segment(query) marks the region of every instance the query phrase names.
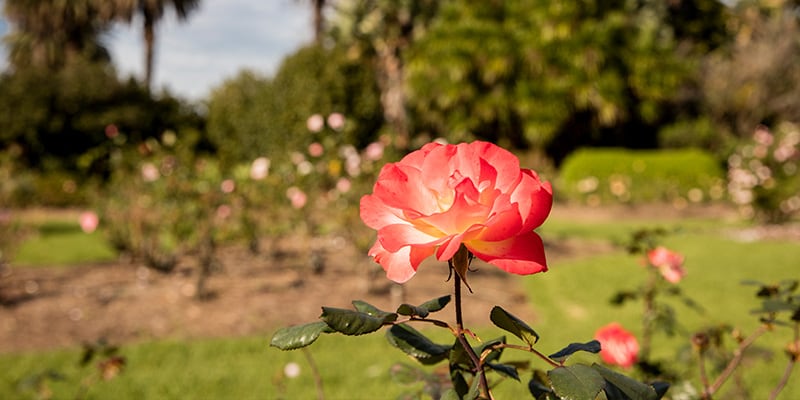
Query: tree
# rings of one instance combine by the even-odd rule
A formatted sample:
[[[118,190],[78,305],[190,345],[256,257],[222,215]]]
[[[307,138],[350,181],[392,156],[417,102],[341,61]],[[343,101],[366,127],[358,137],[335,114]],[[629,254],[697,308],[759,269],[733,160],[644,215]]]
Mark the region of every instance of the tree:
[[[384,0],[354,1],[340,1],[334,35],[340,42],[350,46],[352,53],[362,55],[375,61],[376,80],[381,92],[381,102],[385,121],[389,126],[395,137],[395,145],[400,148],[405,148],[409,145],[410,131],[407,102],[405,75],[405,54],[412,46],[413,42],[423,34],[444,1],[428,0],[410,0],[406,1]]]
[[[100,35],[109,29],[109,18],[114,12],[107,2],[100,0],[79,0],[69,1],[47,0],[32,1],[24,0],[6,0],[4,12],[10,22],[11,32],[3,39],[9,45],[9,61],[13,69],[33,68],[44,68],[56,71],[75,59],[84,58],[95,61],[109,61],[109,55],[99,39]]]
[[[783,0],[766,2],[744,2],[735,7],[735,16],[731,22],[736,32],[735,39],[727,46],[720,48],[705,59],[702,79],[705,110],[725,133],[734,137],[750,136],[757,125],[764,124],[774,127],[781,122],[800,122],[800,42],[800,20],[796,11],[800,8],[795,1]]]
[[[509,145],[544,147],[557,162],[576,147],[583,145],[612,145],[643,148],[657,146],[656,128],[668,118],[671,105],[697,64],[696,52],[682,52],[683,47],[667,20],[670,13],[661,8],[661,2],[605,2],[593,0],[574,2],[531,2],[519,0],[474,3],[464,0],[454,0],[444,5],[424,36],[416,40],[407,60],[411,105],[419,128],[432,134],[460,140],[473,137],[503,142]]]
[[[187,19],[190,13],[199,7],[200,0],[114,0],[115,12],[117,17],[120,18],[130,24],[136,15],[141,15],[143,22],[143,35],[145,46],[145,86],[149,88],[152,82],[154,59],[155,33],[155,28],[164,15],[165,9],[169,7],[173,8],[179,21],[183,21]]]

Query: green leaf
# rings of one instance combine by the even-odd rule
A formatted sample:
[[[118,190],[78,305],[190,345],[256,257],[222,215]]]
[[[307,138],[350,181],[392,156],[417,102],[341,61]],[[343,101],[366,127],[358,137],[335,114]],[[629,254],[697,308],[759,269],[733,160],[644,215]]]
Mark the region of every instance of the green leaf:
[[[435,312],[443,309],[445,305],[449,303],[451,296],[447,295],[426,302],[418,306],[411,305],[406,303],[400,305],[397,310],[397,314],[409,316],[417,316],[421,318],[426,318],[431,312]]]
[[[461,400],[458,395],[456,391],[452,388],[451,388],[444,392],[440,399],[441,400]]]
[[[598,394],[605,386],[605,381],[599,373],[590,367],[581,364],[564,367],[558,367],[547,372],[552,386],[557,395],[562,399],[579,400],[594,400]]]
[[[510,365],[506,364],[494,363],[486,363],[485,365],[504,376],[520,381],[519,374],[515,366]]]
[[[490,319],[496,326],[513,334],[527,343],[531,348],[538,341],[539,337],[535,331],[524,322],[498,306],[494,306],[490,313]]]
[[[318,338],[321,333],[328,333],[335,332],[324,322],[318,321],[312,323],[282,328],[274,333],[269,346],[280,348],[282,350],[292,350],[304,347],[310,345]]]
[[[466,395],[462,398],[465,400],[473,400],[478,398],[480,394],[480,381],[484,374],[484,370],[480,370],[473,378],[473,380]]]
[[[654,389],[657,394],[657,399],[661,399],[666,393],[670,386],[670,384],[666,382],[657,381],[650,384],[650,386]]]
[[[331,328],[338,332],[348,335],[360,335],[373,332],[381,328],[385,323],[383,319],[377,318],[363,312],[350,310],[327,307],[323,307],[323,312],[320,318]]]
[[[405,303],[404,303],[399,306],[397,310],[397,314],[408,316],[417,316],[421,318],[427,317],[428,313],[427,311],[421,308]]]
[[[446,359],[450,353],[451,346],[440,345],[433,342],[415,329],[405,324],[398,324],[391,327],[387,332],[387,340],[394,346],[416,359],[421,363],[427,365],[434,364]]]
[[[424,309],[430,313],[436,312],[441,310],[449,303],[451,299],[451,295],[447,295],[435,299],[429,300],[418,307]]]
[[[489,341],[484,342],[477,348],[472,348],[478,356],[482,355],[485,350],[497,345],[506,343],[506,339],[504,335],[500,337]],[[503,347],[492,349],[490,353],[484,358],[484,362],[491,362],[499,359],[503,351]]]
[[[593,364],[592,368],[600,374],[604,379],[624,393],[628,398],[640,400],[657,400],[659,397],[654,388],[615,371],[613,371],[599,364]]]
[[[352,303],[356,310],[382,320],[384,321],[384,323],[396,321],[398,317],[396,313],[392,313],[381,310],[374,306],[370,304],[360,300],[354,300]]]
[[[576,352],[580,351],[584,351],[597,354],[596,353],[600,352],[601,348],[600,342],[596,340],[591,341],[586,343],[571,343],[566,347],[559,351],[549,356],[548,357],[562,364],[568,357]]]

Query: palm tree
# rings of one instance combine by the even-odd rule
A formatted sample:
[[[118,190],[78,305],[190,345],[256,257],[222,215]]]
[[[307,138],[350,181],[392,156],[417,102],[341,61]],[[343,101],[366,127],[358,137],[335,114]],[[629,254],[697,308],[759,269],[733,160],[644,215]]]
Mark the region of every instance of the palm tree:
[[[92,60],[108,60],[108,53],[99,40],[100,35],[108,29],[111,10],[103,0],[73,0],[69,1],[53,0],[6,0],[3,10],[11,25],[11,32],[3,39],[9,45],[9,61],[14,68],[42,67],[54,70],[61,68],[67,63],[79,56],[84,56]]]
[[[151,85],[154,61],[155,26],[163,17],[166,8],[171,7],[174,9],[179,21],[183,21],[187,19],[189,14],[199,7],[200,0],[116,0],[115,3],[117,17],[130,24],[136,15],[141,15],[143,19],[143,33],[145,45],[145,86],[149,88]]]

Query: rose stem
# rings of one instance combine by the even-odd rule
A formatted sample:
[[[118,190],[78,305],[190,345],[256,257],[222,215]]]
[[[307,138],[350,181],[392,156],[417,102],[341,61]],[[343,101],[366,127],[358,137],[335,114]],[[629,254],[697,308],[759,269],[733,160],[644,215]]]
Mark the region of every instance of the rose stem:
[[[461,277],[458,271],[462,270],[466,271],[468,266],[459,266],[457,269],[453,264],[459,260],[466,260],[469,258],[459,257],[454,257],[449,262],[450,269],[455,269],[454,274],[454,291],[457,329],[457,338],[466,351],[475,367],[476,378],[482,368],[481,362],[477,355],[472,348],[463,333],[463,322],[461,302]],[[485,373],[480,373],[480,380],[481,392],[488,398],[492,399],[489,389],[488,381],[486,377]]]

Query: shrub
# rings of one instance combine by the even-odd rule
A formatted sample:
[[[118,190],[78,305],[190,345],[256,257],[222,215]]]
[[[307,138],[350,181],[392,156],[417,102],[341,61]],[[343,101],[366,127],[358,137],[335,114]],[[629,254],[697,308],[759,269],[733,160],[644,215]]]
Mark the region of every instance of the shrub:
[[[662,201],[671,202],[677,205],[684,205],[688,202],[699,202],[720,199],[724,193],[723,184],[723,173],[713,156],[696,149],[672,150],[630,150],[613,148],[587,149],[577,151],[569,156],[562,166],[557,184],[561,186],[557,192],[563,196],[562,200],[578,201],[593,205],[618,202],[625,203],[655,202]]]
[[[734,203],[738,205],[745,216],[754,217],[764,222],[773,223],[787,222],[800,211],[800,179],[798,179],[798,163],[800,159],[800,127],[790,123],[785,123],[778,126],[777,131],[774,135],[764,126],[759,126],[750,140],[744,141],[728,159],[729,193]]]

